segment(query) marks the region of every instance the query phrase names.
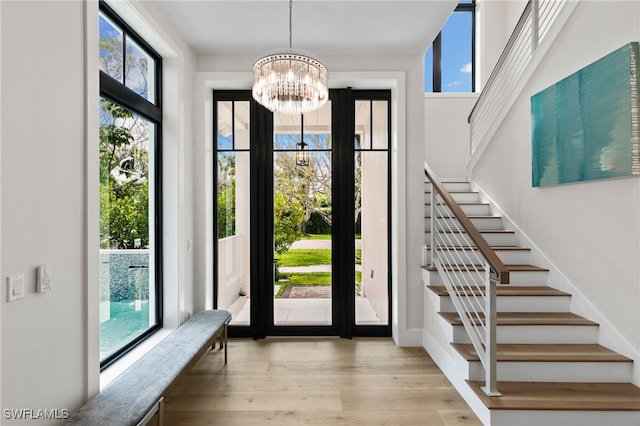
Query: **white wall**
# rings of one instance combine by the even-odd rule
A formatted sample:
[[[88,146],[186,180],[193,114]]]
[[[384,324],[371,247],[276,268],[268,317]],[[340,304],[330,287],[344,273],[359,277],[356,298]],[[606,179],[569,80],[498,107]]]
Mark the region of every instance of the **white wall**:
[[[470,130],[468,122],[468,117],[478,97],[477,93],[425,93],[424,98],[425,117],[424,121],[425,133],[425,160],[439,178],[458,178],[465,179],[467,174],[466,167],[470,157]]]
[[[2,408],[75,408],[82,402],[86,386],[84,279],[85,249],[83,227],[85,221],[84,130],[84,7],[82,2],[4,2],[2,6],[2,124],[2,175],[1,179],[2,207],[2,293]],[[25,273],[26,294],[23,300],[6,303],[6,275]],[[42,263],[49,264],[52,281],[52,292],[44,294],[35,294],[35,266]]]
[[[476,90],[480,91],[488,79],[527,3],[527,0],[478,0],[476,8],[476,50]]]
[[[518,99],[499,130],[471,172],[473,178],[479,185],[565,275],[578,291],[574,298],[573,309],[582,309],[575,300],[582,300],[591,305],[604,323],[600,328],[616,331],[634,352],[640,352],[640,180],[635,178],[589,182],[540,188],[531,188],[531,141],[530,96],[627,43],[639,38],[640,3],[636,2],[595,2],[585,1],[580,3]]]
[[[97,42],[97,1],[17,2],[4,0],[1,4],[1,108],[3,112],[1,126],[2,156],[0,165],[2,202],[1,219],[2,240],[0,261],[2,285],[0,346],[11,349],[2,352],[1,377],[2,408],[76,409],[99,388],[99,322],[97,221],[98,217],[97,179],[98,79]],[[189,48],[171,35],[169,27],[141,5],[117,2],[118,11],[164,57],[166,100],[164,139],[166,144],[165,205],[175,206],[165,222],[165,233],[175,244],[169,246],[167,277],[170,297],[164,299],[166,312],[175,325],[192,311],[192,254],[186,251],[186,240],[193,237],[191,174],[192,105],[194,57]],[[25,273],[27,296],[18,302],[6,303],[6,275]],[[46,294],[35,294],[35,265],[48,263],[53,290]]]
[[[424,140],[423,61],[422,56],[360,57],[331,56],[324,59],[331,76],[346,76],[339,81],[340,87],[369,88],[384,88],[365,85],[393,79],[398,75],[403,76],[399,80],[402,87],[397,90],[402,93],[398,106],[394,105],[397,120],[401,120],[401,125],[391,129],[395,132],[398,145],[393,150],[395,156],[402,157],[402,164],[396,165],[397,180],[392,197],[396,197],[394,208],[401,213],[390,219],[395,230],[392,238],[395,256],[399,257],[399,265],[392,273],[397,274],[394,283],[399,293],[393,295],[398,306],[394,307],[394,335],[399,343],[405,345],[420,345],[422,324],[421,248],[423,237],[418,233],[405,231],[413,229],[420,229],[423,225],[423,205],[418,201],[423,199],[423,180],[422,163],[424,156]],[[210,190],[211,171],[207,161],[211,156],[210,137],[207,121],[211,119],[211,88],[250,88],[251,80],[250,70],[255,58],[243,57],[199,57],[197,65],[198,73],[196,91],[196,127],[197,131],[195,157],[196,195],[196,228],[198,255],[196,259],[195,281],[200,287],[198,291],[203,302],[209,299],[207,292],[212,283],[212,272],[207,264],[211,258],[212,241],[206,230],[212,218],[207,209]]]

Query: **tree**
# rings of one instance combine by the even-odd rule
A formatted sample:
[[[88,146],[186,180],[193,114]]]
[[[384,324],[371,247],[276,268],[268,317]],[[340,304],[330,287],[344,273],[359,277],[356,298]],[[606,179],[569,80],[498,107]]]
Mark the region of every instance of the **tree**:
[[[303,234],[300,226],[305,214],[304,207],[296,200],[289,199],[286,195],[277,191],[274,195],[274,249],[276,254],[282,254],[288,250],[292,243],[302,238]]]
[[[330,227],[332,222],[331,207],[331,158],[329,153],[325,151],[319,151],[310,155],[309,166],[297,166],[294,153],[283,153],[275,156],[274,179],[274,189],[276,193],[283,194],[288,200],[296,202],[304,208],[304,216],[301,225],[303,232],[306,223],[311,219],[311,215],[315,213]],[[331,141],[330,136],[325,134],[306,134],[305,139],[311,149],[330,149]],[[294,146],[299,135],[278,135],[282,137],[289,137],[290,141],[281,144]]]
[[[149,243],[148,148],[148,129],[149,123],[133,115],[130,111],[102,98],[100,105],[100,211],[100,248],[125,249],[147,247]]]

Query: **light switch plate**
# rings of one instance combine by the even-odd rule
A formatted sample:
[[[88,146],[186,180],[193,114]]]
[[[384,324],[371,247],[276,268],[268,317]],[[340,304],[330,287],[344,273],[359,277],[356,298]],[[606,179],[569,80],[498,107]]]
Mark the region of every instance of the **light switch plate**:
[[[18,300],[24,298],[25,291],[24,280],[24,274],[15,274],[7,277],[7,301],[10,302]]]

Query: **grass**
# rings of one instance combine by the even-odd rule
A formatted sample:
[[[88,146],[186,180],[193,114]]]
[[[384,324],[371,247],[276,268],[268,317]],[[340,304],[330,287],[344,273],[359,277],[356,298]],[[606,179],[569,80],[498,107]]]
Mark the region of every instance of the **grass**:
[[[303,240],[330,240],[332,239],[332,235],[330,234],[305,234],[302,239]],[[355,238],[357,239],[361,239],[361,235],[356,233]]]
[[[331,264],[331,249],[291,249],[283,254],[278,256],[278,266],[282,267],[299,266],[304,266],[326,264]]]
[[[278,266],[281,267],[301,266],[320,265],[326,265],[331,264],[331,249],[291,249],[283,254],[278,256]],[[356,260],[356,264],[361,264],[362,249],[355,249]]]
[[[332,237],[331,234],[305,234],[302,239],[303,240],[331,240]]]
[[[289,278],[287,281],[277,281],[280,286],[276,298],[282,297],[281,296],[287,286],[293,285],[300,286],[324,286],[331,285],[331,272],[314,272],[312,273],[291,273],[287,274]]]

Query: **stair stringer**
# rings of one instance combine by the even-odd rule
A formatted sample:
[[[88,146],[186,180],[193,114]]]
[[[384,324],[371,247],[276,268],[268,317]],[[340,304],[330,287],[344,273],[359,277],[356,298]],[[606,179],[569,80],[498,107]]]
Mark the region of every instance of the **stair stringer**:
[[[459,355],[450,343],[453,339],[446,330],[452,329],[438,314],[437,301],[439,297],[427,288],[430,283],[423,281],[424,287],[424,306],[425,310],[423,334],[422,339],[423,347],[451,383],[483,424],[491,425],[491,412],[467,384],[469,366]]]
[[[598,338],[598,343],[633,360],[633,371],[630,380],[635,386],[640,386],[640,353],[634,349],[627,339],[623,337],[611,323],[580,290],[542,251],[528,236],[471,177],[469,180],[472,190],[477,191],[482,199],[490,204],[493,211],[501,216],[505,229],[513,230],[520,245],[531,249],[530,254],[531,263],[548,269],[547,285],[568,293],[572,295],[570,309],[574,313],[599,323]]]

